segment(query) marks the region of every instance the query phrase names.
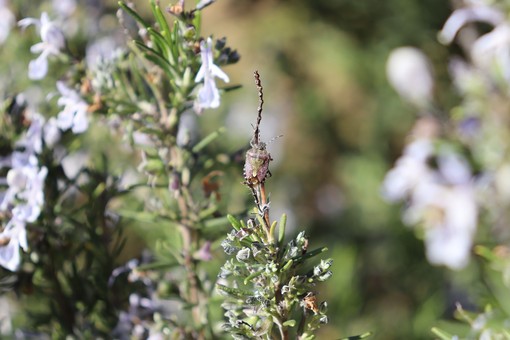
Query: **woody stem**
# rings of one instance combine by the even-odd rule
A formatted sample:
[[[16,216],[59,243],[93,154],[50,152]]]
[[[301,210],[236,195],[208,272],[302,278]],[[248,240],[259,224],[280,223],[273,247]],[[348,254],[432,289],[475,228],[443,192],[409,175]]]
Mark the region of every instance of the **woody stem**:
[[[263,217],[266,227],[266,232],[268,235],[268,239],[271,240],[273,235],[269,235],[270,230],[270,226],[269,211],[267,204],[268,204],[266,192],[264,183],[260,183],[262,184],[259,184],[260,204],[261,209],[263,212]]]

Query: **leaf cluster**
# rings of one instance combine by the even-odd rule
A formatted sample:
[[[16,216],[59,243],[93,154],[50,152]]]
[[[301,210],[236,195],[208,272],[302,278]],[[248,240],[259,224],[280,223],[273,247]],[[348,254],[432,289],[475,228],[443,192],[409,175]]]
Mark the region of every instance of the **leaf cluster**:
[[[218,291],[228,298],[224,305],[228,322],[225,327],[235,338],[244,339],[253,338],[296,337],[302,339],[310,339],[314,337],[313,332],[328,321],[326,314],[327,308],[326,302],[319,303],[315,289],[317,283],[327,280],[333,273],[329,270],[332,263],[331,259],[321,261],[310,269],[308,261],[328,249],[323,247],[313,250],[308,250],[308,239],[303,231],[286,244],[284,244],[286,217],[283,214],[278,226],[279,230],[277,242],[269,242],[262,217],[245,222],[229,215],[229,220],[234,228],[227,236],[222,245],[225,252],[232,257],[222,267],[219,276],[229,284],[217,283]],[[276,231],[277,221],[271,225],[271,234]]]

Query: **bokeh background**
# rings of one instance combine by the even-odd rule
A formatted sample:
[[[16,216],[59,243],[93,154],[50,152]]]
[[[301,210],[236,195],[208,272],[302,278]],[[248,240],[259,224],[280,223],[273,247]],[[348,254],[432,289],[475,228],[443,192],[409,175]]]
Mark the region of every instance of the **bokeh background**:
[[[273,1],[223,0],[210,7],[204,18],[204,29],[218,37],[227,36],[230,45],[237,48],[242,57],[239,63],[226,69],[234,83],[243,84],[242,89],[226,96],[223,106],[225,123],[232,133],[244,134],[244,141],[249,138],[257,104],[257,98],[252,76],[253,69],[258,69],[262,76],[266,101],[263,122],[263,137],[268,140],[280,134],[285,135],[268,145],[274,159],[273,176],[269,182],[274,218],[281,212],[287,212],[294,228],[305,228],[311,236],[312,246],[327,245],[334,261],[332,278],[320,288],[320,299],[328,300],[330,323],[321,332],[318,339],[331,339],[372,331],[374,339],[429,339],[433,337],[430,329],[442,318],[450,318],[455,303],[463,293],[463,275],[429,265],[425,259],[423,243],[415,237],[414,232],[399,221],[399,206],[390,206],[381,199],[380,188],[384,175],[399,155],[416,116],[416,111],[400,99],[386,81],[385,64],[391,50],[400,46],[414,46],[423,50],[431,59],[436,71],[437,90],[446,79],[446,62],[450,51],[437,42],[437,33],[452,10],[448,1],[370,0],[315,0]],[[215,118],[211,112],[204,120]]]
[[[203,113],[199,120],[204,134],[224,124],[228,131],[219,143],[222,149],[234,153],[246,145],[250,137],[258,103],[252,72],[257,69],[261,74],[265,96],[262,136],[265,142],[281,134],[268,147],[274,159],[271,170],[273,175],[267,183],[271,195],[273,219],[278,219],[282,212],[289,214],[289,228],[308,230],[312,249],[325,244],[329,249],[327,256],[334,258],[333,277],[318,288],[320,300],[328,300],[330,322],[319,334],[318,339],[333,339],[371,331],[374,339],[428,339],[434,337],[429,329],[443,319],[450,319],[456,300],[469,301],[468,283],[477,275],[475,264],[458,273],[431,266],[425,259],[423,243],[400,220],[400,207],[385,203],[380,194],[380,187],[385,174],[400,154],[416,116],[415,109],[402,101],[386,81],[385,64],[391,50],[402,45],[419,47],[430,57],[435,70],[436,88],[445,103],[453,100],[443,88],[449,82],[445,67],[452,51],[437,42],[437,33],[451,12],[451,3],[444,0],[286,0],[219,0],[204,10],[202,33],[216,38],[227,37],[227,42],[241,54],[240,62],[224,69],[233,84],[240,84],[243,88],[223,95],[221,109]],[[116,1],[87,1],[88,10],[104,14],[98,22],[90,21],[90,30],[99,36],[117,32]],[[222,193],[230,214],[241,214],[250,204],[250,193],[242,184],[242,165]],[[3,73],[12,76],[26,72],[20,65],[26,65],[32,56],[28,54],[17,56],[15,50],[29,50],[30,42],[9,41],[1,47]],[[46,8],[42,1],[20,1],[19,11],[37,15],[36,7]],[[133,227],[133,239],[138,240],[137,232],[158,239],[157,235]],[[27,82],[13,81],[14,91],[25,88]],[[139,251],[140,247],[127,247],[127,258]],[[143,10],[149,1],[135,0],[136,7]],[[3,93],[12,84],[3,82]],[[222,261],[221,248],[214,253]],[[161,0],[162,8],[170,4]]]

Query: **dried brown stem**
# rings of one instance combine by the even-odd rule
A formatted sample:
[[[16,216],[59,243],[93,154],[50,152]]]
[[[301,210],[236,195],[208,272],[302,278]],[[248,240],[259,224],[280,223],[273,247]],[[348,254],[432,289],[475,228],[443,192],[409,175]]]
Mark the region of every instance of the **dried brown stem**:
[[[254,73],[255,83],[257,87],[258,91],[259,101],[259,105],[257,111],[257,120],[256,124],[252,143],[256,145],[260,144],[260,125],[262,117],[263,103],[264,105],[263,94],[263,89],[258,71],[256,70]]]

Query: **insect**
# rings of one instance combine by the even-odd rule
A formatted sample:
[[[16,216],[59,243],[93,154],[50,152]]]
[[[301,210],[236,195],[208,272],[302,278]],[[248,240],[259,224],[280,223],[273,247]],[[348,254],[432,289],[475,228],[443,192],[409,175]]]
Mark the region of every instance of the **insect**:
[[[266,143],[260,142],[256,144],[251,144],[252,148],[246,152],[246,160],[244,168],[244,175],[246,183],[250,186],[263,183],[267,177],[271,175],[269,168],[269,162],[272,161],[271,155],[269,153],[266,149]]]
[[[313,311],[314,314],[318,314],[319,312],[319,308],[317,302],[317,298],[315,294],[311,292],[308,292],[308,293],[303,299],[301,302],[301,305],[306,309]]]
[[[258,88],[259,98],[258,114],[253,136],[250,142],[251,149],[247,150],[244,168],[244,172],[245,184],[252,188],[256,185],[264,183],[266,178],[271,175],[269,168],[269,163],[272,159],[270,154],[266,148],[266,143],[260,141],[260,124],[262,116],[262,107],[264,102],[263,97],[263,90],[258,71],[255,71],[254,75],[257,88]]]

